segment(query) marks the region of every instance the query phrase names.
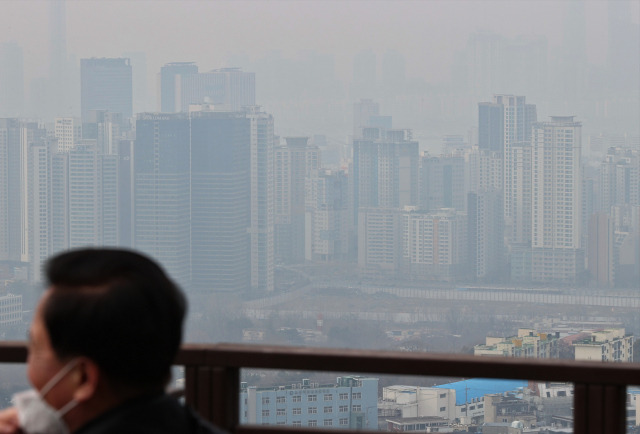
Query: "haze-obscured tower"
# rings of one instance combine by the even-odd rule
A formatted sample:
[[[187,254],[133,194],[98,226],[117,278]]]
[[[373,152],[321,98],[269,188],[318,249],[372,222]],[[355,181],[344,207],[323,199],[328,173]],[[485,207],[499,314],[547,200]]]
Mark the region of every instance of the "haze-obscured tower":
[[[166,269],[171,277],[175,279],[186,288],[190,287],[190,162],[190,138],[189,119],[186,114],[141,114],[137,117],[133,175],[134,185],[134,247],[157,259]]]
[[[176,76],[176,92],[175,111],[188,111],[191,104],[213,104],[217,110],[239,111],[246,107],[255,105],[255,73],[249,72],[244,72],[239,68],[224,68],[204,73],[188,74],[182,73]]]
[[[21,47],[14,42],[0,44],[0,116],[22,116],[24,108],[24,81],[23,52]]]
[[[181,79],[181,76],[199,73],[198,72],[198,66],[193,62],[170,62],[161,67],[160,76],[160,111],[164,113],[172,113],[180,111],[178,107],[178,103],[176,95],[176,88]]]
[[[258,107],[248,107],[245,113],[250,122],[251,140],[251,190],[250,194],[251,206],[250,242],[251,262],[251,290],[268,291],[274,291],[274,266],[275,262],[274,241],[274,121],[272,116],[264,112]]]
[[[133,111],[132,68],[128,58],[92,58],[88,59],[81,59],[81,115],[83,124],[89,121],[89,110],[106,110],[112,112],[121,113],[124,118],[131,118]]]
[[[286,137],[286,144],[275,148],[275,166],[276,188],[275,192],[276,206],[276,254],[280,260],[289,263],[303,262],[305,251],[305,187],[306,179],[320,167],[320,153],[319,148],[309,142],[309,137]]]
[[[191,254],[192,286],[196,291],[247,291],[250,287],[250,221],[251,213],[250,198],[251,190],[250,153],[251,147],[250,120],[243,112],[219,112],[199,111],[190,113],[191,121]]]

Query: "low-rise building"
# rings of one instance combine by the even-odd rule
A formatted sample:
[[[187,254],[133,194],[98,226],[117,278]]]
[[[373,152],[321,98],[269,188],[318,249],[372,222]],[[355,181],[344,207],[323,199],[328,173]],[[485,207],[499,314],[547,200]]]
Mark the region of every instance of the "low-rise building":
[[[337,377],[336,383],[322,384],[312,382],[308,379],[303,379],[301,383],[263,387],[248,387],[246,383],[241,383],[240,412],[240,422],[244,424],[303,427],[321,427],[327,429],[363,429],[376,430],[378,423],[378,379],[358,376]]]
[[[476,345],[474,348],[474,355],[481,355],[511,357],[534,358],[558,358],[558,348],[559,334],[555,334],[538,332],[533,329],[523,329],[518,330],[517,336],[503,338],[497,337],[487,337],[484,345]]]
[[[585,339],[574,341],[575,357],[576,360],[592,360],[612,362],[633,362],[633,336],[625,334],[625,328],[619,328],[617,329],[607,329],[591,332],[590,336]]]

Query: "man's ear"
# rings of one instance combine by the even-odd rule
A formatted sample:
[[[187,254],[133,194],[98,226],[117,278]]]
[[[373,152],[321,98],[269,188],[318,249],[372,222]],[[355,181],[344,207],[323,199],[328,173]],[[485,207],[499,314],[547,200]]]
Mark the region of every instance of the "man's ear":
[[[102,375],[101,371],[97,364],[91,359],[84,357],[80,357],[77,366],[73,371],[74,378],[73,379],[75,388],[73,396],[73,399],[79,403],[84,402],[92,398],[95,394]]]

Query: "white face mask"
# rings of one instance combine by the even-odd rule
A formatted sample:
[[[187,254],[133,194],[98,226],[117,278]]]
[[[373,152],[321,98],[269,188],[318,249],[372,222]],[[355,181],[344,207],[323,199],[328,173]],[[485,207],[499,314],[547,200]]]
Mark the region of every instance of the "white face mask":
[[[18,414],[19,424],[22,430],[27,434],[69,434],[69,430],[62,418],[68,412],[79,403],[73,399],[59,410],[54,409],[44,400],[44,396],[76,365],[77,361],[72,360],[48,381],[39,393],[36,389],[27,390],[13,395],[13,401]]]

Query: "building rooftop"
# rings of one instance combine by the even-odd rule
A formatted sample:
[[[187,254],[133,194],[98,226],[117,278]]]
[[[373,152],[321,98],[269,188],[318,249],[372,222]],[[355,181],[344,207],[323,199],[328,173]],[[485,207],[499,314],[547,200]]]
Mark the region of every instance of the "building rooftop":
[[[464,405],[466,396],[466,402],[470,402],[475,398],[481,398],[487,394],[504,393],[528,386],[528,380],[509,380],[489,379],[477,378],[439,385],[434,388],[449,389],[454,389],[456,392],[456,405]]]

